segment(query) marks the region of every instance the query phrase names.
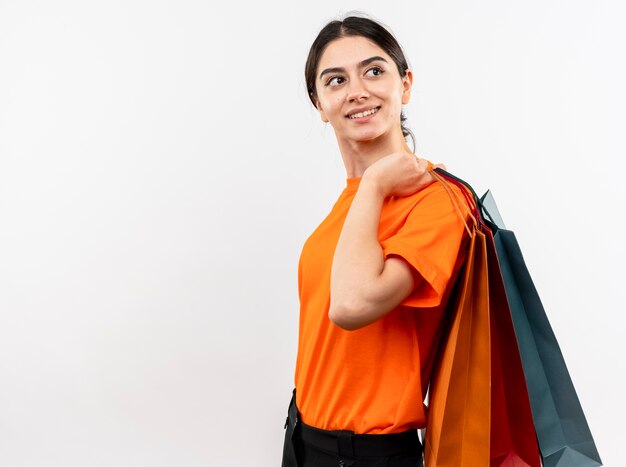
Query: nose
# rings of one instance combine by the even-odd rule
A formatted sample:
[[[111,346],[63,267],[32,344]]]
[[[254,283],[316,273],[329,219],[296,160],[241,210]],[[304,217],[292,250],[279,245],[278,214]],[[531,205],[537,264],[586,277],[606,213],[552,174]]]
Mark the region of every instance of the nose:
[[[346,97],[348,101],[361,100],[369,97],[369,93],[363,84],[360,80],[352,80],[350,85],[347,89],[347,95]]]

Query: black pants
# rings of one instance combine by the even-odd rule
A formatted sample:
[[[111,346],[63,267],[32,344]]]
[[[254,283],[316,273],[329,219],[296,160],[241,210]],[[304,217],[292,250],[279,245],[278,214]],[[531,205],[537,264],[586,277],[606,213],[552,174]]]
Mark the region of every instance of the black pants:
[[[346,430],[329,431],[323,430],[303,424],[295,402],[295,388],[289,405],[288,416],[285,425],[285,437],[283,451],[282,467],[423,467],[422,449],[416,430],[410,430],[403,433],[384,435],[360,435]]]

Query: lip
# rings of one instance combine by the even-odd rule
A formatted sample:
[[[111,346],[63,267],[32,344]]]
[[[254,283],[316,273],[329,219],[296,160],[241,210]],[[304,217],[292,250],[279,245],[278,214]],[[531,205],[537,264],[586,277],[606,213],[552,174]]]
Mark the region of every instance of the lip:
[[[357,121],[357,122],[369,120],[371,118],[372,118],[377,115],[379,111],[369,115],[363,117],[355,118],[350,118],[349,115],[377,108],[380,109],[381,106],[366,106],[368,107],[363,107],[351,110],[346,116],[346,118],[352,121]]]

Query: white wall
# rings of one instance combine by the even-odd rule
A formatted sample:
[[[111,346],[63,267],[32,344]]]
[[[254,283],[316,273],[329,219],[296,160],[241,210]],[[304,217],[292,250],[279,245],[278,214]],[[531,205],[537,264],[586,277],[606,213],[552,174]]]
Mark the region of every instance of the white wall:
[[[415,74],[413,100],[406,110],[418,141],[417,152],[472,182],[479,193],[491,187],[506,223],[517,235],[553,325],[605,465],[620,465],[625,411],[620,376],[624,374],[625,185],[626,67],[623,57],[625,6],[617,1],[404,1],[383,7],[381,2],[262,2],[215,4],[199,1],[124,1],[91,2],[0,1],[0,464],[4,466],[277,466],[281,455],[284,418],[293,383],[298,323],[297,264],[302,243],[327,213],[346,181],[332,128],[326,128],[307,99],[303,75],[306,54],[319,29],[329,20],[356,7],[389,25],[407,53]]]

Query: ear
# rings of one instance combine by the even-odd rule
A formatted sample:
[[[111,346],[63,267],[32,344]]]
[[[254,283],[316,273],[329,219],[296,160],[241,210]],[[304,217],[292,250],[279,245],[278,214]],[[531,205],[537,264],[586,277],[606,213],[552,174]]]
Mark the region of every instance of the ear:
[[[411,70],[407,68],[405,77],[402,78],[403,82],[402,104],[408,104],[410,100],[412,86],[413,80],[413,75]]]
[[[323,109],[320,103],[319,99],[316,99],[316,107],[320,113],[320,118],[321,116],[322,121],[326,123],[329,122],[328,118],[327,118]]]

